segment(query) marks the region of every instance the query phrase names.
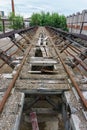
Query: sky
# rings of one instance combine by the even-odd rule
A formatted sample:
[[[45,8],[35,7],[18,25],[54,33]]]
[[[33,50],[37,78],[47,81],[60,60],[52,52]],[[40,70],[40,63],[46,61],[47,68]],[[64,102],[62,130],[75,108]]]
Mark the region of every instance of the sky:
[[[58,12],[60,14],[65,14],[63,15],[68,16],[74,14],[72,13],[83,12],[81,11],[87,9],[87,0],[14,0],[15,6],[15,12],[18,16],[20,14],[22,16],[26,18],[31,16],[33,14],[31,13],[36,13],[37,11],[37,13],[42,11],[47,12],[53,13],[54,12]],[[11,11],[11,0],[0,0],[0,11],[4,11],[5,15],[8,15]]]

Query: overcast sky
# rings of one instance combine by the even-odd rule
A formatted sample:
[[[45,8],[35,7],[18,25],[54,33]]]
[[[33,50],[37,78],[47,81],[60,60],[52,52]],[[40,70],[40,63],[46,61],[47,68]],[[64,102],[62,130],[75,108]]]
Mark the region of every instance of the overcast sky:
[[[15,6],[15,10],[16,14],[19,14],[25,17],[30,17],[33,12],[39,12],[43,11],[48,12],[58,12],[60,14],[64,14],[66,16],[70,15],[74,13],[80,12],[85,9],[87,9],[87,0],[14,0]],[[5,15],[9,14],[10,11],[11,13],[11,0],[0,0],[0,11],[4,11],[5,13]]]

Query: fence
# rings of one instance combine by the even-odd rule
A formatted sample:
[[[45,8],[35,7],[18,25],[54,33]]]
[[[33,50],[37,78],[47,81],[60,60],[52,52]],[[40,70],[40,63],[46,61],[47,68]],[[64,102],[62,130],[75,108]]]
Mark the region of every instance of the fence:
[[[83,10],[81,13],[79,12],[75,14],[68,16],[67,17],[67,25],[69,29],[69,32],[74,33],[82,34],[86,34],[87,36],[87,10]]]

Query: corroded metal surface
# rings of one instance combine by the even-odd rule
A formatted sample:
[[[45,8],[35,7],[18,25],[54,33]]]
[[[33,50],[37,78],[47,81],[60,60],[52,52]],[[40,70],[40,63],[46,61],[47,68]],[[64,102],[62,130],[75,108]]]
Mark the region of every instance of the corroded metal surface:
[[[12,92],[12,88],[14,87],[16,92],[22,92],[29,96],[30,102],[31,103],[27,105],[26,109],[27,113],[30,112],[29,108],[34,109],[32,110],[37,110],[37,108],[32,108],[32,107],[37,101],[41,101],[42,102],[46,101],[54,108],[58,111],[58,101],[62,104],[62,111],[63,117],[62,121],[66,122],[65,123],[65,128],[69,127],[69,123],[70,115],[72,115],[72,109],[76,110],[75,115],[81,117],[82,122],[82,130],[86,130],[85,116],[82,114],[84,110],[87,111],[87,100],[84,91],[86,92],[87,86],[87,72],[85,68],[87,68],[84,64],[86,65],[87,63],[87,57],[85,52],[86,48],[71,39],[71,34],[69,34],[63,31],[56,29],[48,27],[44,28],[45,27],[41,27],[37,30],[35,35],[32,34],[34,33],[29,33],[26,31],[22,32],[24,33],[22,37],[24,41],[20,43],[20,39],[18,43],[18,44],[22,44],[21,45],[24,51],[22,56],[23,59],[19,58],[18,65],[19,67],[14,70],[17,71],[13,73],[13,76],[11,80],[10,85],[9,84],[6,92],[6,89],[3,95],[4,95],[0,103],[0,112],[3,112],[3,108],[8,97],[10,98],[10,93]],[[60,94],[61,96],[62,101],[60,102],[60,99],[56,102],[52,99],[52,96],[56,96],[56,100]],[[72,67],[74,63],[74,68],[72,68]],[[72,108],[76,106],[76,109]],[[75,118],[73,117],[72,121]],[[66,118],[68,118],[67,122]],[[68,125],[66,125],[67,123],[68,121]],[[20,31],[19,34],[21,33]],[[16,57],[15,58],[17,61]],[[69,94],[69,99],[68,97]],[[40,103],[39,106],[41,105]],[[84,124],[84,129],[83,127]]]

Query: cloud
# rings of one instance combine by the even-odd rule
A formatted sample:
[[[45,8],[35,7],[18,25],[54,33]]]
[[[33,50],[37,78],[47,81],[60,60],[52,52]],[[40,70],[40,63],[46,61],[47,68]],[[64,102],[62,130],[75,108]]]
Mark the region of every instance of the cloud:
[[[60,14],[69,15],[73,13],[75,13],[79,11],[81,12],[83,10],[87,8],[86,5],[87,7],[87,0],[14,0],[15,6],[15,10],[16,14],[19,14],[25,16],[29,16],[34,12],[40,12],[42,11],[49,12],[47,11],[52,12],[58,12]],[[0,10],[4,10],[6,15],[10,12],[11,12],[11,0],[0,0]]]

